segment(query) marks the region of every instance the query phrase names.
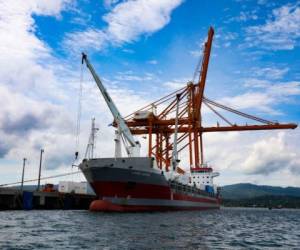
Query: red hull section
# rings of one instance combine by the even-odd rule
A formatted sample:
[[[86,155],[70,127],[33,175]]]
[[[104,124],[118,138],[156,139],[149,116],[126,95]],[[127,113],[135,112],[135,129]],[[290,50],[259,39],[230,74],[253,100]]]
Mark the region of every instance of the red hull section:
[[[172,195],[174,200],[188,201],[197,202],[204,202],[211,203],[215,204],[217,200],[216,197],[213,201],[211,197],[207,198],[203,197],[200,198],[176,193],[171,194],[171,190],[169,186],[162,186],[147,184],[138,183],[133,186],[128,185],[128,183],[108,182],[96,182],[92,184],[92,185],[97,194],[101,197],[121,197],[125,198],[130,197],[130,198],[151,199],[165,199],[170,200]]]
[[[93,201],[90,206],[90,211],[95,211],[128,212],[157,211],[193,210],[219,209],[220,200],[215,197],[203,196],[189,194],[177,193],[168,186],[163,186],[139,183],[130,184],[132,183],[112,182],[97,182],[97,181],[91,184],[99,197],[99,200]]]
[[[94,200],[90,205],[89,210],[95,212],[139,212],[170,211],[189,211],[202,210],[215,209],[219,209],[219,207],[210,208],[206,207],[183,207],[153,206],[132,205],[117,205],[112,203],[112,202],[105,200]]]
[[[122,197],[127,197],[129,196],[133,198],[145,198],[152,199],[156,198],[163,199],[170,199],[170,186],[165,186],[148,184],[138,183],[133,183],[135,184],[120,182],[106,182],[102,181],[102,182],[97,181],[91,184],[93,188],[98,195],[102,197],[115,197],[113,196]]]

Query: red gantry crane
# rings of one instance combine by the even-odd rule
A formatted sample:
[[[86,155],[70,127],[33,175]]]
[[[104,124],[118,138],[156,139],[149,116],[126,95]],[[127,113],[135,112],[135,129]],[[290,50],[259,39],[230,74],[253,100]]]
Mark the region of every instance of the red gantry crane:
[[[231,108],[209,99],[204,96],[204,92],[214,32],[212,26],[208,32],[208,37],[205,43],[198,83],[188,82],[186,86],[138,110],[125,118],[126,123],[133,135],[148,135],[148,157],[155,157],[159,168],[165,168],[168,172],[171,165],[172,158],[173,142],[171,142],[171,137],[176,132],[176,139],[178,153],[188,147],[189,153],[189,160],[191,171],[198,171],[205,168],[203,149],[203,141],[202,139],[203,133],[214,132],[237,131],[262,130],[289,129],[294,129],[298,126],[293,123],[281,123],[269,121]],[[202,121],[202,103],[223,121],[226,125],[217,124],[216,126],[210,127],[204,127]],[[217,110],[224,110],[229,112],[256,122],[255,124],[238,125],[231,122]],[[178,117],[174,115],[178,110]],[[175,128],[177,119],[178,127]],[[176,171],[184,171],[179,168]]]

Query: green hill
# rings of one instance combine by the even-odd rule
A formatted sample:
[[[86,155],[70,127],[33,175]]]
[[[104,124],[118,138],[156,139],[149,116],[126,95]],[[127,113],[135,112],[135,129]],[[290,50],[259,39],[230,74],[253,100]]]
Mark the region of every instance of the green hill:
[[[300,197],[290,196],[284,196],[266,195],[248,199],[223,199],[222,201],[222,205],[228,207],[259,207],[278,208],[300,208]]]
[[[221,194],[223,198],[224,199],[235,200],[246,199],[250,199],[265,196],[280,196],[299,197],[300,199],[300,188],[296,187],[285,187],[287,188],[272,186],[258,185],[247,183],[239,183],[241,184],[236,184],[224,186],[221,189]]]

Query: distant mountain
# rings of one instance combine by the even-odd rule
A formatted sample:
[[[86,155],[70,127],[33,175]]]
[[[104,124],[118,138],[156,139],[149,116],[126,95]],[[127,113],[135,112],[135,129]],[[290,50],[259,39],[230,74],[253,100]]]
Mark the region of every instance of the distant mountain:
[[[246,207],[275,208],[300,208],[300,197],[289,196],[283,195],[279,196],[273,195],[267,195],[265,196],[261,196],[248,199],[223,199],[222,201],[222,205],[226,207]]]
[[[265,196],[281,196],[300,197],[300,188],[296,187],[287,187],[285,188],[273,186],[258,185],[247,183],[239,183],[241,184],[236,184],[224,186],[221,188],[221,192],[223,199],[237,200],[238,199],[248,199],[260,197]]]

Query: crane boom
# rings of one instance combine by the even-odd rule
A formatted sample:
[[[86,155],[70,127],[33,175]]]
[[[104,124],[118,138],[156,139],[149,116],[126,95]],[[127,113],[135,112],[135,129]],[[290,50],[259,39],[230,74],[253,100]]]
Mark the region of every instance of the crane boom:
[[[102,94],[104,99],[112,114],[121,134],[129,145],[125,144],[126,150],[129,156],[139,156],[140,144],[139,142],[135,140],[133,136],[116,106],[105,88],[96,72],[91,64],[88,59],[86,54],[82,52],[82,65],[85,61],[87,67],[90,71],[98,87]]]
[[[204,133],[209,132],[221,132],[238,131],[242,131],[263,130],[270,130],[289,129],[293,129],[297,128],[297,124],[290,123],[288,124],[283,124],[261,125],[245,125],[227,126],[211,127],[207,127],[199,128],[198,130],[199,134],[200,132]],[[173,128],[159,126],[159,128],[153,128],[151,131],[152,134],[161,133],[175,133],[175,129]],[[136,126],[132,126],[131,130],[132,134],[137,135],[141,135],[149,133],[148,129],[140,128],[136,128]],[[189,128],[187,126],[183,127],[183,126],[178,128],[178,133],[187,133],[189,132]]]
[[[214,28],[210,27],[207,40],[204,45],[203,60],[201,67],[200,75],[199,77],[199,81],[197,84],[198,87],[196,95],[196,110],[195,115],[196,115],[195,119],[199,121],[200,116],[203,97],[206,81],[208,69],[209,62],[212,45],[214,33]]]

